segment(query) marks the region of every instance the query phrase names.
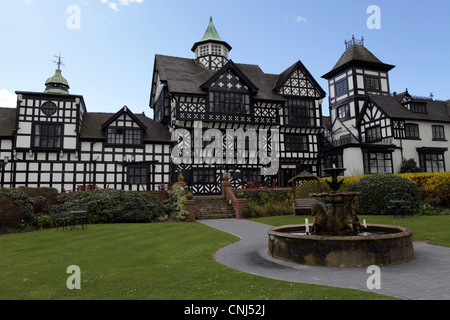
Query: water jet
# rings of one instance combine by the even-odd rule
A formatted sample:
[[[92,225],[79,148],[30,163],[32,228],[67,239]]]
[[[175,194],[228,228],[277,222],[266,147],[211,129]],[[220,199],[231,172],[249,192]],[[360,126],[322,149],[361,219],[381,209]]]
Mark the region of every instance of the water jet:
[[[361,227],[357,214],[357,200],[361,193],[351,192],[347,193],[339,192],[343,181],[338,181],[338,176],[347,169],[332,167],[324,170],[332,176],[331,181],[326,180],[331,189],[331,193],[318,193],[309,195],[320,202],[312,206],[312,213],[315,218],[311,228],[306,218],[305,225],[292,225],[276,227],[269,231],[268,254],[274,258],[301,264],[328,267],[367,267],[371,265],[384,266],[398,265],[411,261],[414,257],[411,231],[402,227],[385,225],[367,224],[365,219]]]

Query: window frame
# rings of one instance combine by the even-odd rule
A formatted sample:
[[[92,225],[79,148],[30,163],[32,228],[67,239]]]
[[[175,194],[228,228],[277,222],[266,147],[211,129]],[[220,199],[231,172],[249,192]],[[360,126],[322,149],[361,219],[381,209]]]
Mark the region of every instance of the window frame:
[[[366,91],[379,92],[381,91],[381,83],[380,78],[373,76],[365,76],[364,79],[364,83],[365,89]]]
[[[374,125],[376,126],[372,126],[365,129],[365,142],[367,142],[369,143],[382,141],[382,134],[381,125]],[[372,139],[372,130],[376,130],[376,132],[375,139]],[[371,137],[371,139],[368,138]],[[370,135],[369,133],[370,131]]]
[[[250,115],[252,103],[250,94],[243,92],[211,90],[208,95],[209,99],[208,103],[209,107],[209,112],[213,114],[240,115]]]
[[[339,106],[337,109],[337,115],[339,119],[346,119],[351,118],[350,105],[348,104],[344,104],[346,105]],[[342,109],[346,110],[344,111],[346,112],[341,112]]]
[[[143,146],[143,137],[144,133],[142,128],[121,127],[108,127],[106,130],[106,141],[105,146]],[[133,131],[131,142],[128,143],[127,140],[130,137],[126,135]],[[117,131],[122,130],[122,133],[113,133],[109,130],[113,130]],[[136,140],[134,140],[136,132],[138,136]]]
[[[405,134],[404,139],[416,140],[420,140],[420,138],[419,125],[414,123],[405,123],[404,126]]]
[[[61,150],[63,147],[63,136],[64,136],[63,132],[64,128],[63,124],[59,123],[48,123],[38,122],[33,125],[32,143],[33,149],[57,150]],[[59,133],[57,132],[58,130],[54,130],[52,135],[43,133],[43,131],[49,132],[51,127],[59,129]],[[54,140],[49,147],[49,140],[47,141],[46,145],[44,145],[44,139],[52,139],[53,138]],[[45,128],[47,130],[42,130]]]
[[[293,127],[315,127],[317,123],[316,120],[316,116],[315,101],[310,99],[287,99],[287,100],[283,108],[283,125]]]
[[[427,107],[426,109],[427,104],[426,103],[416,102],[409,102],[409,109],[412,113],[427,114]]]
[[[150,173],[149,166],[145,164],[131,164],[127,166],[127,184],[132,185],[149,185],[150,181]],[[140,170],[138,174],[137,175],[136,170]],[[139,179],[140,180],[135,180],[135,179]]]
[[[308,135],[304,134],[293,134],[285,133],[284,136],[284,140],[285,152],[308,152],[310,151]]]
[[[432,125],[432,140],[435,141],[447,141],[445,137],[445,127],[442,125]]]
[[[348,92],[349,90],[348,80],[346,77],[345,79],[337,81],[335,84],[335,96],[337,97],[342,95]]]
[[[363,165],[365,174],[376,174],[381,173],[392,174],[394,173],[393,164],[393,159],[392,152],[382,152],[375,150],[367,150],[363,152]],[[372,168],[376,168],[376,172],[372,172]],[[375,166],[371,165],[375,163]]]

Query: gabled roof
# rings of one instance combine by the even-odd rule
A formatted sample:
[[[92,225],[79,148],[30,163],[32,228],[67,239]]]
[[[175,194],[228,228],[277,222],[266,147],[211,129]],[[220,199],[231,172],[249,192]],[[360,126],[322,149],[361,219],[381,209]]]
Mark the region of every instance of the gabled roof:
[[[204,67],[193,59],[182,58],[162,55],[156,55],[155,58],[154,72],[158,72],[159,77],[162,82],[166,83],[170,92],[176,93],[205,94],[199,87],[208,80],[215,72]]]
[[[161,82],[167,85],[169,92],[176,94],[201,95],[207,95],[206,91],[202,90],[211,78],[222,71],[211,71],[192,59],[168,56],[160,55],[155,56],[154,72],[158,73]],[[245,64],[235,63],[231,61],[229,65],[225,65],[223,69],[233,66],[234,70],[238,70],[254,87],[258,89],[255,98],[260,100],[277,101],[286,101],[281,95],[276,94],[274,90],[278,83],[283,83],[280,79],[280,77],[284,78],[296,70],[300,65],[304,71],[315,85],[317,85],[316,89],[325,95],[325,93],[320,87],[304,66],[299,61],[286,70],[280,75],[264,73],[258,65]],[[154,94],[152,91],[152,99]]]
[[[4,108],[0,107],[0,137],[13,137],[13,133],[16,128],[15,129],[16,121],[16,117],[17,109],[15,108]]]
[[[109,126],[109,125],[123,114],[127,114],[129,116],[144,130],[146,130],[147,129],[145,125],[131,112],[127,106],[124,106],[122,109],[112,116],[106,121],[101,125],[102,130]]]
[[[395,66],[384,63],[371,53],[368,49],[361,45],[352,45],[347,49],[330,72],[322,76],[322,78],[329,79],[333,76],[338,74],[352,67],[360,67],[369,68],[382,71],[388,71],[396,67]]]
[[[327,95],[326,94],[325,92],[310,73],[300,60],[299,60],[290,67],[281,73],[278,78],[277,82],[275,86],[274,91],[278,91],[286,82],[292,75],[295,71],[299,69],[305,74],[308,79],[308,80],[312,82],[315,89],[320,92],[321,97],[323,98]]]
[[[115,116],[111,113],[100,113],[90,112],[84,114],[80,135],[82,139],[102,140],[105,139],[105,133],[101,126]],[[146,130],[144,132],[143,138],[144,142],[157,142],[170,143],[171,139],[171,135],[167,127],[149,118],[143,114],[135,114],[134,117],[145,126]]]
[[[203,89],[207,88],[222,75],[228,70],[230,70],[238,76],[249,88],[251,92],[256,93],[257,93],[259,89],[253,83],[239,68],[232,60],[229,60],[225,65],[212,76],[203,84],[199,87]]]
[[[420,121],[446,122],[450,122],[450,118],[449,107],[446,102],[442,101],[415,99],[411,101],[426,103],[427,114],[410,112],[404,105],[403,106],[400,102],[404,96],[403,93],[396,96],[369,95],[360,114],[358,121],[359,122],[364,113],[367,106],[368,102],[372,102],[384,113],[389,117],[393,119],[411,120]]]

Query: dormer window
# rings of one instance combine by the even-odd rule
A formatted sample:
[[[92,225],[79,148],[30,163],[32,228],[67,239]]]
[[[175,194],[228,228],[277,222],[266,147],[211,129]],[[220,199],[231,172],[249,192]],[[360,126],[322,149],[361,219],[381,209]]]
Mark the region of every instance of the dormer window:
[[[409,104],[409,108],[411,112],[416,113],[426,114],[427,113],[426,104],[427,103],[412,102]]]
[[[130,128],[107,128],[107,145],[124,145],[128,146],[133,145],[143,145],[143,140],[142,129]]]

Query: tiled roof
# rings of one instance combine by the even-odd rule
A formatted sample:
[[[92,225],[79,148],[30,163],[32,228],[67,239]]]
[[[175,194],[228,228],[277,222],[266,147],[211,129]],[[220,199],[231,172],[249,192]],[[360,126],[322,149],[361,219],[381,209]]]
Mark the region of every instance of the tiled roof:
[[[169,92],[175,93],[205,95],[208,93],[200,87],[209,80],[214,75],[215,71],[207,69],[193,59],[184,58],[161,55],[155,55],[155,69],[158,73],[161,81],[167,84]],[[299,66],[299,62],[296,63],[279,75],[264,73],[258,65],[244,64],[235,63],[234,65],[258,88],[258,92],[255,98],[263,100],[283,101],[285,100],[282,96],[275,93],[274,90],[280,81],[287,80],[285,78],[295,66]],[[311,75],[311,79],[315,82],[319,91],[325,93],[315,81]]]

